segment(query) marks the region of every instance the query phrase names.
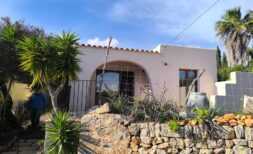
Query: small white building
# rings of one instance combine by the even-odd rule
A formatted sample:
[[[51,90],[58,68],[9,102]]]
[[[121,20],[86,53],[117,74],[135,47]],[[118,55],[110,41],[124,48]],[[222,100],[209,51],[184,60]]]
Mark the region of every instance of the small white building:
[[[103,87],[99,86],[101,82],[101,76],[105,60],[107,47],[88,45],[83,44],[79,49],[81,53],[80,61],[81,71],[79,75],[79,81],[73,81],[71,91],[71,102],[70,109],[73,110],[83,111],[97,103],[97,96],[100,90],[109,90],[131,97],[144,97],[148,94],[151,94],[156,97],[160,97],[165,92],[167,98],[172,100],[180,106],[185,106],[184,101],[188,87],[192,80],[203,70],[205,71],[199,82],[196,83],[194,90],[207,93],[208,96],[215,94],[215,84],[217,76],[216,57],[216,52],[212,49],[205,49],[189,47],[166,45],[158,45],[155,49],[151,50],[134,49],[113,47],[110,50],[103,79]]]

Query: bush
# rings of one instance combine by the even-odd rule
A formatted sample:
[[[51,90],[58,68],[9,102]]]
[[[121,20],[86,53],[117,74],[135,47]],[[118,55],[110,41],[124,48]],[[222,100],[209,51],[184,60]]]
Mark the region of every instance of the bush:
[[[120,95],[118,96],[114,96],[111,98],[109,100],[110,107],[113,113],[126,114],[130,113],[129,112],[130,105],[127,97],[124,97]]]
[[[50,154],[76,154],[79,142],[80,127],[81,126],[74,121],[73,121],[67,113],[62,112],[58,112],[52,117],[50,122],[46,124],[45,148],[45,153]]]
[[[158,99],[152,96],[148,96],[143,99],[136,99],[125,97],[124,96],[108,91],[110,92],[104,93],[102,95],[103,101],[107,102],[110,104],[110,108],[113,113],[123,114],[130,117],[132,120],[137,121],[152,121],[159,122],[163,123],[171,119],[177,119],[179,116],[177,107],[176,107],[174,102],[163,97],[164,95]]]
[[[206,121],[212,121],[213,118],[217,115],[217,111],[214,109],[213,109],[197,108],[193,110],[194,114],[195,114],[194,117],[194,121],[195,119],[197,123],[200,124],[204,123]]]
[[[170,119],[174,119],[179,117],[177,108],[171,100],[161,99],[159,100],[153,97],[151,99],[137,100],[136,99],[133,105],[132,114],[131,116],[134,117],[135,120],[147,121],[151,121],[160,122],[162,123]]]
[[[218,69],[218,81],[224,81],[229,80],[230,74],[232,72],[247,72],[252,71],[252,67],[250,66],[253,64],[251,64],[247,67],[245,67],[241,65],[237,65],[233,67],[223,66],[222,67]]]

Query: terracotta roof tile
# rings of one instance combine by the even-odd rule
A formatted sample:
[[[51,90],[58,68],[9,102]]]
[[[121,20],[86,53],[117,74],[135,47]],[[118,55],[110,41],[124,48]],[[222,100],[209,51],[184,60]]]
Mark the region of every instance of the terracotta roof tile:
[[[138,52],[153,53],[159,53],[159,51],[151,50],[138,49],[130,48],[115,47],[111,47],[111,49],[119,50],[133,52]],[[107,48],[107,46],[96,45],[86,44],[79,44],[79,46],[84,47],[100,48]]]

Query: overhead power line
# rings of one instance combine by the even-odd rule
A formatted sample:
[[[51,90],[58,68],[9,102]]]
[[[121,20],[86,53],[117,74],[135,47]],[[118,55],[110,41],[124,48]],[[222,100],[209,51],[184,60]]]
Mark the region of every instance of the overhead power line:
[[[209,11],[216,5],[218,4],[218,2],[222,1],[220,0],[215,0],[214,3],[213,3],[206,9],[198,16],[188,25],[183,29],[182,28],[182,32],[181,30],[175,37],[175,40],[179,39],[182,34],[186,31],[195,23]]]

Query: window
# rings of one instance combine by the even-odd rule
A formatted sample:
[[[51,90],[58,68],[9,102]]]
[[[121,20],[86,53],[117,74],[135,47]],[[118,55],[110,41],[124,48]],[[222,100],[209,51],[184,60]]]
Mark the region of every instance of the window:
[[[115,94],[119,94],[126,97],[133,98],[134,94],[134,74],[133,72],[123,71],[111,71],[109,70],[105,71],[104,75],[103,76],[103,83],[101,88],[100,86],[102,79],[102,70],[97,70],[96,83],[96,96],[97,94],[97,97],[100,92],[103,93],[109,91],[114,93]]]
[[[179,74],[179,78],[180,78],[179,82],[179,86],[181,87],[185,87],[186,89],[186,94],[188,93],[190,86],[192,82],[197,76],[197,70],[190,70],[184,69],[180,69]],[[195,82],[193,89],[196,93],[198,90],[198,84],[199,83]]]

